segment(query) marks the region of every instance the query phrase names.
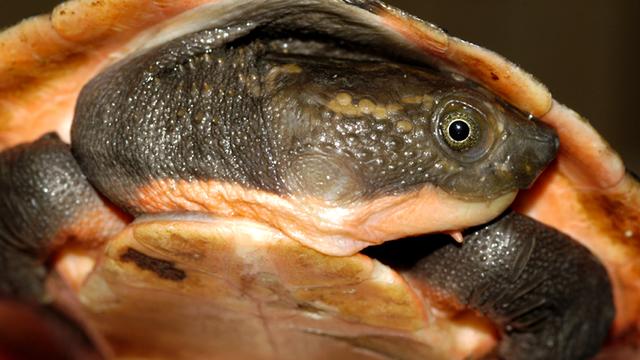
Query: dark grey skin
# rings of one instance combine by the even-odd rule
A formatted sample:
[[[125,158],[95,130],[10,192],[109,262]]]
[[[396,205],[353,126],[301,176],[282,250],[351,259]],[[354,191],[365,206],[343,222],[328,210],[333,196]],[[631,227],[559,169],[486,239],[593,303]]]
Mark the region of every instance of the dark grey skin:
[[[495,323],[504,337],[492,357],[502,359],[558,360],[565,359],[588,359],[595,355],[602,346],[614,317],[614,305],[611,284],[605,269],[595,256],[568,236],[522,215],[511,213],[501,219],[466,236],[464,246],[452,245],[441,248],[419,262],[411,271],[434,286],[453,295],[466,305],[483,313]]]
[[[41,300],[45,296],[43,285],[47,273],[46,263],[57,249],[65,243],[67,236],[73,236],[73,221],[83,212],[88,212],[104,207],[104,203],[87,180],[71,154],[69,145],[62,142],[56,134],[48,134],[33,143],[17,146],[0,153],[0,274],[0,296],[7,295],[33,301]],[[104,225],[96,221],[96,226]]]
[[[203,181],[214,179],[277,194],[306,194],[334,203],[343,204],[414,191],[427,184],[437,186],[456,198],[485,201],[530,185],[556,153],[558,142],[553,130],[537,120],[524,115],[470,82],[454,80],[451,75],[428,68],[401,64],[365,52],[342,48],[314,38],[295,39],[265,38],[264,34],[248,35],[223,46],[202,45],[216,33],[206,30],[174,41],[111,67],[91,81],[81,93],[72,130],[72,147],[81,167],[96,188],[119,206],[136,215],[143,213],[136,203],[136,190],[153,180],[164,179]],[[470,132],[458,143],[451,140],[449,132],[456,121],[465,123]]]
[[[135,217],[145,212],[135,201],[138,189],[156,180],[220,181],[280,195],[312,195],[333,204],[347,204],[415,191],[425,186],[437,186],[455,198],[483,202],[529,186],[554,157],[559,143],[551,128],[518,111],[475,84],[416,63],[409,50],[395,45],[392,39],[378,39],[367,25],[349,21],[325,7],[314,12],[311,5],[304,14],[282,7],[261,14],[245,8],[236,23],[246,25],[200,31],[124,60],[105,70],[86,86],[78,101],[70,148],[52,136],[0,153],[0,219],[0,250],[0,295],[21,300],[46,301],[42,285],[57,230],[101,195]],[[602,266],[585,250],[561,234],[532,221],[521,227],[519,217],[508,217],[486,228],[482,236],[468,235],[461,251],[433,252],[414,269],[415,274],[434,273],[433,286],[450,293],[470,307],[476,308],[505,329],[517,315],[533,309],[531,299],[543,299],[558,305],[556,311],[539,315],[544,329],[523,326],[518,336],[510,333],[497,351],[505,358],[517,358],[525,348],[542,344],[551,339],[557,344],[565,344],[566,334],[575,329],[575,322],[587,315],[574,293],[605,294],[597,304],[605,314],[612,314],[611,289]],[[487,242],[505,245],[510,254],[530,251],[532,257],[515,269],[501,263],[488,270],[480,255],[488,252],[480,244]],[[582,351],[567,350],[565,358],[579,358],[593,353],[603,340],[612,317],[589,318],[587,333],[597,345]],[[460,142],[450,138],[450,124],[460,120],[470,127]],[[508,291],[514,279],[534,288],[523,299]],[[471,280],[482,276],[484,270],[500,278],[474,291]],[[593,284],[575,281],[575,274],[586,269],[598,274]],[[504,312],[481,300],[504,294],[507,305]],[[452,264],[464,264],[466,278],[445,278]],[[558,277],[539,286],[553,264],[559,266]],[[346,2],[373,11],[378,1],[350,1]],[[539,347],[540,358],[556,356],[557,348]],[[363,99],[386,109],[386,113],[362,110],[369,105]],[[52,183],[74,191],[42,192]],[[531,244],[525,238],[543,233],[546,240]],[[22,167],[21,159],[33,158],[35,166]],[[28,181],[42,174],[46,175],[36,182]],[[221,29],[230,36],[219,38]],[[511,255],[500,253],[507,261]]]

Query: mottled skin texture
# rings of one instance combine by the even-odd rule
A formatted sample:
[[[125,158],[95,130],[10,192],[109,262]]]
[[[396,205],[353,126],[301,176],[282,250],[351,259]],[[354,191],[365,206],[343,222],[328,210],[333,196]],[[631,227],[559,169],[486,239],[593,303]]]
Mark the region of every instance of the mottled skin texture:
[[[83,170],[99,190],[117,204],[135,214],[145,211],[136,204],[136,189],[153,180],[220,180],[281,195],[309,195],[332,204],[345,204],[411,191],[427,184],[441,188],[453,196],[464,199],[487,200],[529,186],[556,151],[555,135],[549,128],[517,111],[469,82],[455,80],[451,75],[430,69],[398,64],[357,49],[356,43],[339,47],[305,34],[300,38],[271,39],[269,35],[258,32],[223,45],[217,44],[217,31],[203,31],[174,41],[111,67],[88,84],[81,94],[72,131],[73,150]],[[458,110],[470,113],[477,119],[477,144],[460,152],[445,144],[443,122],[447,115]]]

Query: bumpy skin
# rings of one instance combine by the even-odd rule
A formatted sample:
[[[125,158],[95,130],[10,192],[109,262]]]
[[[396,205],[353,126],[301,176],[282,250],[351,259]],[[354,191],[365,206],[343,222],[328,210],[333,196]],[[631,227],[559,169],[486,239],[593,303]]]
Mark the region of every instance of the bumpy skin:
[[[512,212],[493,223],[466,236],[464,245],[450,244],[437,250],[416,264],[409,272],[412,277],[419,278],[444,296],[452,296],[463,305],[483,313],[497,325],[503,337],[493,356],[503,359],[587,359],[596,354],[603,344],[614,316],[613,298],[609,278],[602,264],[585,248],[567,236],[530,218]]]
[[[49,134],[30,144],[20,145],[0,153],[0,274],[0,296],[34,300],[41,300],[44,296],[43,284],[47,272],[46,261],[50,259],[54,251],[69,240],[75,238],[89,242],[93,240],[98,242],[120,227],[111,221],[103,201],[89,184],[71,154],[69,145],[65,144],[54,134]],[[88,215],[93,217],[89,223],[82,220]]]
[[[313,34],[297,34],[281,29],[287,36],[240,28],[230,30],[207,30],[181,38],[115,65],[92,80],[81,93],[72,130],[73,150],[83,170],[98,189],[117,204],[135,214],[145,212],[135,202],[136,190],[154,180],[216,180],[281,195],[309,195],[334,203],[342,204],[410,191],[424,184],[436,185],[458,198],[480,200],[492,199],[528,186],[555,154],[557,141],[551,129],[517,111],[476,86],[431,69],[399,64],[351,44],[335,45],[332,41]],[[481,114],[481,146],[465,153],[449,149],[442,138],[440,127],[447,105],[456,100]]]

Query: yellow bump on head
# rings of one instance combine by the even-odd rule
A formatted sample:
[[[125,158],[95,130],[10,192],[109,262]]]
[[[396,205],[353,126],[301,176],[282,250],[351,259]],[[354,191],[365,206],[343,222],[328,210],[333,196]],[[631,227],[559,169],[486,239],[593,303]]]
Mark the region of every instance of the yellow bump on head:
[[[336,96],[336,100],[338,104],[342,106],[346,106],[351,105],[352,101],[352,97],[348,93],[342,92]]]
[[[372,113],[375,119],[380,120],[386,119],[388,117],[388,113],[386,108],[381,106],[376,106]]]
[[[376,106],[371,100],[367,99],[363,99],[359,101],[358,106],[358,107],[363,114],[371,114],[376,107]]]
[[[421,96],[406,96],[401,99],[402,104],[403,103],[408,104],[418,104],[422,103],[423,99],[423,97]]]
[[[401,120],[396,123],[396,128],[398,132],[403,133],[407,133],[413,130],[413,125],[410,121],[406,120]]]
[[[336,99],[332,99],[327,105],[328,108],[335,113],[340,115],[353,116],[358,116],[362,114],[358,108],[356,106],[352,105],[348,105],[344,106],[339,103]]]
[[[367,107],[367,101],[370,103],[370,107],[376,107],[372,102],[367,100],[363,100],[356,104],[355,105],[352,103],[353,99],[351,95],[345,92],[339,92],[334,99],[330,100],[327,106],[329,109],[337,114],[349,116],[360,116],[364,113],[361,107],[360,108],[360,103],[365,102],[365,107]]]
[[[424,107],[428,108],[432,108],[434,104],[434,100],[432,96],[427,94],[426,94],[422,96],[422,103]]]
[[[283,72],[290,74],[297,74],[302,72],[302,68],[298,65],[296,64],[286,64],[281,67]]]
[[[395,114],[399,112],[404,108],[402,104],[398,103],[380,104],[375,104],[372,100],[364,98],[354,103],[353,97],[348,92],[339,92],[336,96],[327,103],[327,107],[336,114],[351,116],[373,115],[376,120],[383,120],[388,119],[391,114]],[[411,127],[408,131],[412,130],[412,124]]]
[[[389,103],[391,104],[387,104],[386,107],[387,113],[393,114],[391,113],[396,113],[403,109],[403,106],[397,103]]]
[[[423,95],[418,95],[406,96],[401,99],[401,103],[405,104],[418,105],[422,105],[427,108],[431,108],[433,105],[433,101],[434,103],[433,97],[427,94]]]
[[[362,114],[356,106],[352,105],[346,105],[348,106],[344,106],[342,112],[344,115],[351,116],[358,116],[362,115]]]

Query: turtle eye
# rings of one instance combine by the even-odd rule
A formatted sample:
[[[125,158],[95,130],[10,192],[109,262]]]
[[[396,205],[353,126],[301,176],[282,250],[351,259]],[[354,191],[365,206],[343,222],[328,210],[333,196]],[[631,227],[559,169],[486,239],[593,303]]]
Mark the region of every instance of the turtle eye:
[[[452,153],[463,160],[469,161],[478,159],[489,150],[492,140],[492,127],[484,114],[476,107],[461,101],[450,101],[445,104],[437,115],[437,130],[438,136],[445,147]]]
[[[454,113],[447,116],[442,125],[442,133],[446,142],[453,150],[462,151],[473,146],[477,140],[477,133],[478,131],[476,121],[470,118],[463,113]]]

